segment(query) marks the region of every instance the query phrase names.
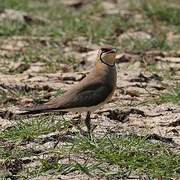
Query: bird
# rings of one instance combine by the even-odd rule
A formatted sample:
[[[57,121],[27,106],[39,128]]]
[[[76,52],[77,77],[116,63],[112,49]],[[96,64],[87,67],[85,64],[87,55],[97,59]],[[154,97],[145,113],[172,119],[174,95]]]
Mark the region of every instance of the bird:
[[[91,119],[90,117],[91,113],[95,111],[103,106],[110,101],[113,95],[116,88],[117,79],[117,75],[115,62],[115,58],[117,50],[111,46],[104,46],[99,48],[98,52],[97,59],[95,66],[89,74],[77,84],[76,84],[62,95],[55,98],[44,104],[40,105],[35,105],[28,107],[23,107],[20,109],[21,113],[25,115],[32,114],[37,114],[51,112],[57,112],[57,111],[61,112],[65,111],[66,112],[70,111],[71,112],[86,112],[85,124],[89,134],[91,131]]]

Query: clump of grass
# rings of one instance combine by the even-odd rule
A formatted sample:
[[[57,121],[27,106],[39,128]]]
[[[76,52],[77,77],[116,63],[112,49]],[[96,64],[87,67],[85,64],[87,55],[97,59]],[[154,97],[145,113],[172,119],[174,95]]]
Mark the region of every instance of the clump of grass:
[[[168,4],[161,2],[157,3],[156,1],[151,1],[143,0],[142,2],[142,6],[145,12],[149,18],[154,19],[158,19],[160,21],[164,22],[168,24],[179,26],[180,24],[180,13],[179,8],[170,7],[169,4]]]
[[[143,52],[148,51],[154,49],[167,50],[171,49],[170,45],[168,44],[165,36],[163,35],[159,36],[155,36],[150,39],[146,40],[147,39],[140,39],[132,37],[127,38],[123,38],[121,42],[122,47],[124,47],[130,51],[139,51],[143,53]]]
[[[12,147],[10,147],[11,145],[11,143],[9,143],[9,147],[4,145],[1,145],[0,148],[0,157],[3,159],[9,158],[7,159],[16,158],[21,158],[30,156],[34,154],[35,154],[34,150],[32,149],[19,146],[14,145],[14,148],[12,144]]]
[[[179,104],[180,102],[180,84],[178,83],[173,87],[172,87],[167,91],[169,92],[164,93],[158,97],[146,100],[144,100],[140,102],[135,103],[134,105],[147,104],[151,104],[158,103],[156,104],[169,103],[174,103]]]
[[[110,133],[105,136],[101,138],[95,138],[94,141],[90,141],[87,139],[82,137],[77,140],[74,145],[74,151],[80,153],[80,152],[86,154],[86,157],[91,157],[97,162],[103,166],[96,170],[100,171],[101,175],[107,177],[107,176],[114,177],[117,175],[127,175],[132,172],[136,172],[138,174],[145,174],[153,177],[170,177],[174,175],[179,175],[176,171],[179,167],[180,158],[180,154],[175,154],[169,150],[167,146],[161,143],[153,143],[146,140],[146,138],[142,138],[135,135],[127,136],[125,135],[119,136]],[[104,162],[109,166],[103,167]],[[113,170],[116,169],[116,171]]]
[[[30,1],[24,5],[19,6],[15,0],[13,3],[8,0],[6,4],[4,2],[3,9],[11,7],[17,9],[24,11],[28,11],[32,12],[33,11],[35,15],[40,13],[48,19],[51,20],[51,24],[41,25],[35,25],[19,24],[16,21],[12,23],[7,22],[2,25],[2,29],[0,33],[5,36],[16,35],[35,35],[44,36],[50,33],[54,37],[66,37],[66,39],[72,39],[77,36],[83,36],[94,43],[98,43],[102,40],[109,43],[114,43],[114,35],[115,29],[122,25],[126,29],[134,25],[134,21],[131,22],[132,18],[125,19],[118,14],[116,15],[110,15],[102,17],[99,19],[95,16],[98,11],[103,11],[98,0],[88,4],[88,8],[86,7],[82,8],[81,10],[77,11],[72,8],[67,8],[63,6],[63,5],[56,1],[52,2],[55,4],[47,3],[46,4],[38,2]],[[15,25],[13,27],[11,23]]]
[[[6,8],[11,9],[18,9],[16,10],[21,9],[26,9],[26,8],[28,4],[26,0],[21,0],[21,2],[18,1],[20,0],[9,0],[3,1],[5,0],[0,0],[0,5],[1,3],[0,10],[8,9]]]
[[[80,171],[85,174],[92,178],[97,176],[103,178],[120,178],[127,177],[133,174],[139,175],[139,177],[145,175],[150,178],[161,177],[161,178],[180,177],[179,168],[180,158],[180,154],[176,154],[171,151],[168,145],[161,142],[152,142],[146,139],[146,137],[140,137],[136,135],[125,135],[127,134],[118,135],[114,133],[107,133],[106,135],[100,138],[94,137],[90,140],[85,137],[80,135],[75,139],[73,144],[69,146],[69,149],[65,151],[66,155],[69,153],[69,163],[61,163],[58,158],[52,163],[49,159],[45,159],[41,160],[42,165],[41,168],[41,173],[45,172],[49,170],[62,174],[66,174],[73,171]],[[78,160],[78,155],[79,157],[82,160]]]
[[[14,104],[18,104],[18,98],[24,96],[28,96],[33,92],[29,92],[31,91],[27,88],[26,89],[26,85],[25,87],[15,86],[16,87],[4,86],[2,84],[2,89],[0,89],[0,105],[4,107],[7,105]],[[8,90],[9,91],[4,91],[3,88]]]
[[[62,120],[60,120],[58,121],[53,118],[54,117],[53,115],[50,119],[50,116],[46,116],[48,117],[42,117],[31,119],[32,120],[27,119],[20,121],[17,122],[16,125],[11,127],[7,129],[2,131],[1,129],[0,134],[0,139],[2,139],[5,141],[11,140],[12,141],[19,141],[17,140],[29,141],[33,140],[33,139],[42,134],[47,134],[47,133],[56,131],[60,129],[61,128],[65,128],[67,127],[69,123],[68,121],[66,122]]]
[[[70,121],[67,121],[63,119],[59,120],[55,119],[53,115],[51,113],[51,116],[41,117],[36,117],[29,119],[30,118],[17,121],[15,125],[4,130],[0,130],[0,159],[4,160],[5,163],[8,160],[10,162],[14,162],[14,160],[19,160],[17,161],[21,163],[21,167],[22,165],[21,158],[28,157],[35,155],[37,156],[41,151],[26,146],[25,144],[31,142],[35,142],[41,144],[43,140],[43,139],[39,137],[42,134],[47,134],[52,132],[59,131],[59,129],[62,129],[66,131],[70,124]],[[3,168],[8,172],[8,167],[6,168],[6,163]],[[12,174],[12,176],[17,176],[14,174]],[[23,172],[25,171],[23,168]]]
[[[109,132],[102,137],[98,137],[92,136],[92,140],[82,135],[76,135],[75,140],[68,142],[65,146],[59,147],[55,147],[58,149],[51,149],[46,151],[47,156],[39,159],[41,166],[35,170],[39,175],[50,171],[56,174],[67,174],[74,171],[79,171],[87,175],[92,178],[97,176],[103,178],[120,178],[127,177],[133,174],[139,175],[139,177],[144,175],[150,178],[160,177],[163,178],[180,177],[179,167],[180,161],[180,154],[173,152],[169,145],[162,142],[153,142],[145,137],[140,137],[133,134],[129,135]],[[7,142],[18,142],[21,140],[27,140],[36,139],[40,134],[55,131],[63,126],[63,123],[51,121],[44,120],[39,123],[40,119],[37,122],[21,124],[0,133],[0,139]],[[24,149],[20,146],[4,152],[4,146],[0,151],[1,158],[8,158],[9,160],[16,157],[20,158],[33,155],[34,153],[32,149]],[[68,157],[69,160],[64,163],[60,161],[62,157]]]
[[[15,35],[21,35],[25,33],[27,30],[28,32],[28,27],[25,23],[18,21],[6,21],[4,20],[0,22],[0,35],[8,36]]]
[[[180,85],[179,83],[174,86],[176,87],[171,88],[169,91],[169,92],[162,94],[159,98],[158,97],[156,101],[160,103],[165,103],[169,102],[176,103],[180,103]]]

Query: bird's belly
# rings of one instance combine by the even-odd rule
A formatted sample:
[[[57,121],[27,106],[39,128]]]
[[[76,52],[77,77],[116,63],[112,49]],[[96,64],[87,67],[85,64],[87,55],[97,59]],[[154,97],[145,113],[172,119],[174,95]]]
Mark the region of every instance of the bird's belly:
[[[97,110],[103,106],[104,104],[105,103],[100,103],[100,104],[93,106],[85,107],[81,107],[75,108],[65,109],[66,111],[75,112],[89,112],[87,111],[92,112],[93,112]]]

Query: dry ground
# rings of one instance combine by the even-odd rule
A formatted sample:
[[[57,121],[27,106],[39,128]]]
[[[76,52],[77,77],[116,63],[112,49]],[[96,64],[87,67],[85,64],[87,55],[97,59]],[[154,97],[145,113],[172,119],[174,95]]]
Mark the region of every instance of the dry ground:
[[[135,179],[146,177],[153,178],[180,178],[180,55],[180,1],[163,1],[157,4],[155,0],[148,1],[144,0],[134,1],[119,0],[103,1],[79,1],[31,0],[19,2],[18,0],[0,0],[0,42],[0,168],[0,179],[27,179],[92,179],[117,179],[125,177]],[[92,124],[96,126],[92,141],[80,134],[81,129],[85,129],[83,121],[86,115],[70,113],[64,115],[54,114],[30,117],[20,117],[15,115],[17,107],[46,102],[51,98],[63,93],[86,76],[96,61],[97,49],[103,44],[111,44],[118,48],[116,63],[118,74],[117,89],[111,102],[101,109],[92,114]],[[54,149],[57,139],[59,142]]]

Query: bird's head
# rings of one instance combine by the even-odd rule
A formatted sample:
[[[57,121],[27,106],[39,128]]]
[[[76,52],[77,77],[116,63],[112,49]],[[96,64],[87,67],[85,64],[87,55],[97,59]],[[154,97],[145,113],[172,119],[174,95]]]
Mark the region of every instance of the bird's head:
[[[113,67],[115,64],[115,58],[117,50],[115,48],[111,47],[101,47],[99,50],[99,59],[101,62],[102,63],[106,64],[108,66]]]

